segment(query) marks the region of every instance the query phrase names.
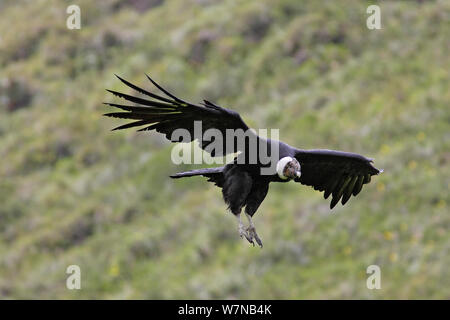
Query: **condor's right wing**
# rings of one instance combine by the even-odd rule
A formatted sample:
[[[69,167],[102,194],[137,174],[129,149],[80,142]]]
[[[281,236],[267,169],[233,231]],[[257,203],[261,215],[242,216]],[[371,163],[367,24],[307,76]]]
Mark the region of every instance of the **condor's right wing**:
[[[106,103],[104,104],[123,110],[119,112],[106,113],[105,116],[126,119],[136,120],[112,129],[119,130],[134,127],[143,127],[137,131],[150,131],[154,130],[165,135],[167,139],[173,142],[182,142],[178,140],[173,140],[172,134],[177,129],[184,129],[188,131],[190,136],[190,140],[185,142],[201,139],[206,130],[211,129],[218,129],[222,135],[223,141],[223,146],[222,150],[207,148],[214,140],[202,140],[200,147],[214,156],[221,156],[243,150],[238,150],[238,146],[230,141],[226,142],[226,129],[241,129],[245,132],[249,129],[238,113],[234,111],[221,107],[211,102],[205,100],[201,105],[193,104],[178,98],[160,86],[147,75],[147,77],[166,97],[155,94],[139,87],[116,75],[119,80],[129,87],[148,97],[146,99],[110,90],[106,90],[118,97],[133,103],[135,105],[127,105],[112,103]],[[194,121],[201,121],[201,131],[194,130]],[[228,143],[235,146],[233,150],[227,150],[226,147]]]

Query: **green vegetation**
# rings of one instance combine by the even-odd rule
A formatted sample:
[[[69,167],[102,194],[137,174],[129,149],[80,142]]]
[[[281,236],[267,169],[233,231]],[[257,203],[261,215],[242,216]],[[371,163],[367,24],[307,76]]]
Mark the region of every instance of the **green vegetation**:
[[[379,299],[394,298],[450,298],[450,218],[449,214],[450,164],[450,1],[381,1],[382,30],[366,29],[368,1],[236,0],[148,1],[107,1],[7,0],[0,3],[0,267],[0,298],[135,298],[139,299],[166,298],[345,298]],[[171,145],[157,134],[109,131],[123,121],[101,117],[109,109],[101,102],[115,100],[104,88],[132,92],[114,77],[114,72],[140,85],[151,88],[144,71],[183,98],[196,102],[206,98],[238,111],[253,128],[280,128],[281,140],[302,148],[325,148],[356,152],[375,158],[375,165],[386,170],[343,208],[340,204],[331,213],[321,193],[297,184],[275,184],[254,219],[265,249],[254,248],[238,237],[236,220],[227,212],[219,190],[204,179],[170,180],[167,175],[195,166],[174,166],[170,161]],[[366,267],[375,263],[382,267],[382,290],[366,289]],[[82,290],[66,290],[66,268],[73,263],[82,269]],[[81,7],[82,30],[66,29],[66,7],[73,2]]]

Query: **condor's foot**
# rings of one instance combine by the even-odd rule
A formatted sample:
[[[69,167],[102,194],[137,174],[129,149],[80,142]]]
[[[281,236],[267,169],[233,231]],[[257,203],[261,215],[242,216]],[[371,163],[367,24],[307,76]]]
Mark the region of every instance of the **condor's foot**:
[[[251,239],[247,231],[247,230],[241,220],[240,215],[241,214],[237,215],[236,216],[238,220],[238,229],[239,235],[242,239],[243,238],[245,237],[248,241],[254,245],[252,238]]]
[[[254,226],[252,225],[250,225],[246,230],[248,235],[247,240],[254,245],[254,242],[255,240],[258,245],[258,246],[262,248],[263,246],[262,242],[258,235]]]
[[[242,223],[240,223],[238,229],[239,234],[241,238],[243,238],[245,237],[249,242],[253,244],[253,242],[248,233],[246,229]]]
[[[254,245],[253,239],[262,249],[263,245],[262,242],[257,233],[252,220],[252,216],[250,214],[246,213],[246,216],[249,222],[249,227],[246,229],[248,236],[247,240]]]

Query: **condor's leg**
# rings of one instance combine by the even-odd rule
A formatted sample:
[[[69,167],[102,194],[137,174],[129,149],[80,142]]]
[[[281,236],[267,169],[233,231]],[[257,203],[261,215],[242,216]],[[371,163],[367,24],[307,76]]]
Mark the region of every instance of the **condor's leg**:
[[[253,243],[242,223],[240,214],[244,205],[248,195],[252,187],[252,179],[248,173],[237,166],[233,165],[228,167],[226,167],[224,171],[224,181],[222,191],[224,200],[231,212],[235,215],[238,220],[239,225],[238,228],[239,234],[241,238],[244,237],[251,243]]]
[[[243,223],[242,224],[241,215],[240,213],[234,216],[238,219],[238,229],[239,235],[241,238],[245,237],[250,243],[251,241],[247,233],[247,231]]]
[[[245,213],[247,217],[249,222],[249,226],[247,229],[248,236],[253,244],[253,238],[261,248],[264,247],[261,240],[256,232],[256,230],[252,220],[252,217],[256,212],[260,205],[266,197],[268,190],[269,184],[265,182],[254,182],[253,187],[248,196],[245,209]]]

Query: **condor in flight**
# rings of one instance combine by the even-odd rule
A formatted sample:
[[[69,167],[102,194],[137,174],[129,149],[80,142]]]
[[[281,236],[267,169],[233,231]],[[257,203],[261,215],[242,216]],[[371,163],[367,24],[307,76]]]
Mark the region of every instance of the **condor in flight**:
[[[341,200],[343,206],[352,196],[358,195],[364,184],[371,182],[371,177],[382,172],[372,165],[372,159],[353,153],[329,150],[305,150],[292,147],[285,143],[260,137],[245,124],[238,113],[205,100],[202,104],[193,104],[178,98],[160,86],[148,76],[147,77],[165,96],[155,94],[139,87],[117,76],[124,84],[147,97],[142,98],[110,90],[112,94],[135,104],[125,105],[113,103],[105,103],[123,111],[108,113],[104,116],[134,120],[133,122],[122,125],[112,130],[141,127],[138,131],[156,131],[163,134],[172,142],[180,142],[181,140],[173,137],[174,130],[183,129],[190,134],[190,139],[183,142],[198,141],[201,148],[214,156],[224,156],[229,153],[236,153],[234,160],[222,167],[198,169],[174,174],[172,178],[203,176],[222,189],[223,198],[228,207],[238,220],[239,224],[238,230],[241,237],[245,237],[252,245],[255,241],[262,248],[262,243],[251,219],[266,196],[271,182],[287,182],[292,180],[324,192],[324,198],[332,197],[330,210]],[[230,148],[226,148],[232,141],[222,140],[224,147],[220,152],[217,148],[211,148],[213,140],[202,140],[204,132],[212,128],[227,138],[226,131],[231,129],[251,132],[255,138],[252,143],[246,143]],[[270,165],[260,159],[259,155],[251,161],[251,153],[258,149],[255,144],[266,146],[272,156],[276,156]],[[243,207],[250,226],[244,227],[240,217]],[[194,127],[197,121],[201,121],[200,137]],[[274,169],[263,172],[268,166]]]

